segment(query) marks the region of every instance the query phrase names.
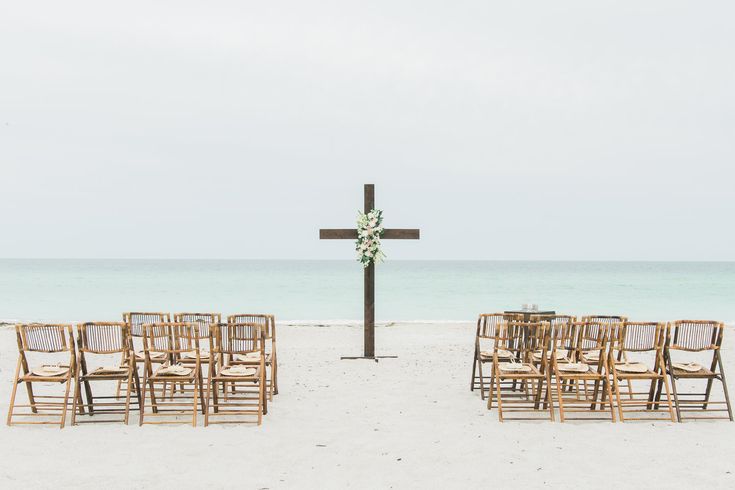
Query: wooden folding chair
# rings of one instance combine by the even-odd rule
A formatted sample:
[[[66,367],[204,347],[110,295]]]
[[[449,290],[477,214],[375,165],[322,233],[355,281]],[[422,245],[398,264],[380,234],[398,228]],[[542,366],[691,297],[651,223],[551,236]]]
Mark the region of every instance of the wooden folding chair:
[[[76,372],[76,389],[72,419],[72,425],[78,424],[77,413],[78,400],[81,404],[81,385],[84,385],[87,412],[90,417],[97,415],[123,415],[122,422],[128,424],[131,401],[131,394],[135,392],[135,408],[140,409],[140,384],[137,371],[135,357],[130,347],[131,344],[128,325],[124,323],[96,322],[88,322],[77,326],[77,338],[78,368]],[[93,395],[92,385],[111,381],[118,385],[123,383],[125,394],[124,402],[119,400],[119,395]],[[90,369],[89,363],[93,358],[98,366]],[[108,422],[115,421],[105,418],[96,422]],[[100,359],[107,364],[100,365]],[[93,422],[93,420],[85,420],[82,422]]]
[[[202,414],[206,414],[206,401],[203,396],[198,326],[196,323],[156,323],[143,325],[144,361],[146,365],[142,387],[142,402],[140,416],[140,424],[165,424],[188,423],[180,417],[190,415],[192,426],[196,426],[197,408],[200,403]],[[168,358],[177,359],[184,353],[194,352],[194,365],[173,364],[168,361],[154,371],[152,359],[155,355],[161,353]],[[167,383],[185,386],[183,391],[172,390],[169,397],[165,387]],[[156,391],[156,384],[163,385],[162,389]]]
[[[275,319],[274,315],[254,314],[238,314],[228,316],[227,323],[256,323],[263,326],[266,343],[265,364],[266,362],[266,376],[269,402],[273,400],[273,395],[278,395],[278,368],[276,344],[276,332]]]
[[[485,400],[485,384],[489,382],[490,377],[483,374],[483,364],[492,364],[495,347],[495,340],[498,327],[504,322],[518,320],[519,316],[514,314],[496,313],[491,314],[480,314],[478,318],[475,340],[475,347],[473,357],[471,385],[471,391],[479,387],[481,394],[481,398]],[[512,354],[504,349],[499,352],[499,356],[503,359],[509,360]]]
[[[242,422],[242,419],[233,417],[248,415],[255,415],[259,426],[262,422],[262,418],[265,413],[267,399],[265,390],[266,378],[265,330],[261,323],[229,323],[213,326],[212,344],[206,398],[207,411],[205,415],[205,426],[211,423],[231,423]],[[225,394],[224,398],[219,395],[220,386]],[[231,394],[227,388],[230,384],[234,388]]]
[[[546,332],[547,338],[545,342],[549,346],[546,352],[550,368],[552,355],[561,361],[568,362],[573,359],[576,343],[573,337],[575,331],[572,327],[577,318],[567,315],[531,315],[529,319],[532,322],[539,322],[543,321],[547,322],[549,326]],[[535,366],[540,367],[541,362],[541,350],[537,350],[533,354],[532,358]],[[552,368],[550,371],[550,388],[554,397],[556,379]],[[563,389],[569,389],[571,386],[564,386]]]
[[[572,327],[576,321],[576,317],[567,315],[533,315],[529,317],[531,322],[544,322],[548,323],[548,328],[546,332],[549,347],[547,353],[550,360],[552,352],[555,348],[560,359],[570,359],[574,352],[573,334],[575,330]],[[534,360],[540,360],[540,350],[535,352],[533,356]]]
[[[200,350],[201,364],[202,370],[209,365],[210,350],[209,352],[210,345],[211,327],[221,322],[221,314],[217,313],[176,313],[174,316],[174,322],[179,323],[196,323],[198,326],[198,331]],[[186,365],[195,365],[194,352],[187,352],[180,355],[173,361]],[[206,378],[203,370],[202,375],[202,379]]]
[[[142,341],[144,335],[143,330],[143,325],[157,323],[167,323],[171,322],[171,317],[169,313],[155,312],[127,312],[123,314],[123,321],[128,324],[131,339],[132,349],[134,349],[136,358],[139,364],[143,364],[144,356]],[[151,360],[155,364],[161,364],[171,359],[160,358]]]
[[[221,313],[175,313],[173,316],[174,320],[173,321],[177,323],[196,323],[199,327],[198,331],[199,335],[201,352],[202,358],[206,358],[210,355],[208,354],[210,331],[211,326],[221,323]],[[191,362],[191,357],[183,357],[180,362]]]
[[[734,421],[721,356],[721,348],[724,331],[724,324],[716,321],[694,320],[678,320],[667,326],[667,338],[664,348],[664,356],[668,375],[670,376],[677,418],[680,423],[685,419],[727,419]],[[713,385],[715,380],[719,381],[722,385],[724,400],[715,400],[711,398]],[[695,391],[697,381],[707,381],[703,394],[692,391],[683,391],[684,387]],[[708,414],[726,412],[726,417]],[[696,413],[704,415],[685,416],[685,413]],[[659,386],[657,397],[661,395],[661,386]]]
[[[654,322],[624,322],[620,328],[618,337],[614,340],[608,362],[612,377],[619,417],[622,423],[629,420],[666,420],[675,421],[664,361],[665,325]],[[657,387],[660,381],[664,383],[666,400],[662,405],[656,397]],[[626,398],[621,397],[620,381],[628,383],[629,390]],[[630,413],[642,415],[635,417],[625,415]],[[642,384],[644,391],[640,391]]]
[[[623,323],[627,322],[628,320],[627,316],[613,315],[590,315],[582,318],[582,321],[592,324],[598,324],[607,326],[609,330],[608,340],[611,342],[615,339],[619,338],[621,328]],[[617,353],[621,356],[625,353]]]
[[[76,357],[71,324],[22,324],[16,326],[16,333],[19,356],[15,372],[8,412],[7,425],[28,424],[52,424],[64,428],[72,383],[75,377]],[[63,395],[46,395],[34,390],[34,385],[42,385],[38,388],[45,391],[47,384],[60,384],[64,386]],[[16,404],[17,388],[21,383],[25,385],[29,404]],[[20,421],[12,419],[21,417]]]
[[[155,312],[127,312],[123,314],[123,321],[129,326],[130,349],[134,351],[136,362],[136,366],[146,368],[143,346],[143,325],[155,323],[168,323],[172,321],[169,313]],[[167,362],[172,363],[173,359],[167,357],[161,353],[156,353],[151,360],[152,366],[160,366]],[[122,385],[120,381],[117,393],[118,397],[123,396]]]
[[[608,416],[602,416],[609,411],[609,419],[615,423],[615,417],[607,363],[610,326],[587,322],[572,322],[567,325],[568,331],[558,330],[556,335],[564,335],[561,339],[552,341],[552,349],[564,348],[564,357],[552,354],[553,373],[556,380],[555,387],[561,422],[568,420],[607,420]],[[580,391],[580,383],[583,387]]]
[[[549,383],[548,340],[547,334],[548,322],[532,322],[510,321],[501,323],[496,330],[490,386],[488,397],[488,409],[492,409],[494,399],[497,400],[499,419],[502,423],[506,418],[505,414],[510,412],[539,413],[548,410],[550,420],[554,421],[554,412],[551,392],[548,388]],[[497,353],[502,350],[512,351],[515,355],[510,359],[505,361]],[[537,367],[533,364],[533,353],[541,350],[541,360]],[[513,417],[514,420],[539,420],[535,417]],[[502,386],[504,382],[511,382],[510,386]]]

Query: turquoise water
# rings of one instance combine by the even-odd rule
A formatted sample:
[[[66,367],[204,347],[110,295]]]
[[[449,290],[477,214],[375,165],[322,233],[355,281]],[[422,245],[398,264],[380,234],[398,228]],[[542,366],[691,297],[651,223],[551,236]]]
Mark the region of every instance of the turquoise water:
[[[1,259],[0,264],[0,319],[73,321],[117,319],[122,311],[136,310],[171,311],[218,311],[224,314],[245,311],[273,312],[282,320],[313,320],[360,319],[362,315],[362,269],[356,262],[344,261],[172,260],[21,260]],[[378,266],[376,274],[376,316],[378,320],[473,320],[478,313],[518,308],[522,303],[537,303],[541,308],[576,314],[625,314],[633,319],[664,320],[679,318],[711,318],[730,322],[735,319],[735,262],[533,262],[455,261],[390,261]]]

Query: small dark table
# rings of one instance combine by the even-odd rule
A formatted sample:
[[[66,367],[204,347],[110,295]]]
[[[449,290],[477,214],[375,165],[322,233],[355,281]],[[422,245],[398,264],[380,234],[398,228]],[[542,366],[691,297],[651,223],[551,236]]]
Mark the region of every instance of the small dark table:
[[[514,314],[523,315],[523,321],[530,321],[530,316],[552,316],[556,314],[555,311],[539,311],[517,310],[509,310],[503,312],[506,314]]]

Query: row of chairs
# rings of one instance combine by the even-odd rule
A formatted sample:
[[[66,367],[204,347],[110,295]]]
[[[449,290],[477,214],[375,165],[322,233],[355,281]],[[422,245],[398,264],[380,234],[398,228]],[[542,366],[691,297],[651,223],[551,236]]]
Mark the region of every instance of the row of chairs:
[[[500,420],[507,418],[537,418],[545,414],[553,421],[557,405],[560,420],[605,418],[615,422],[617,417],[620,421],[661,419],[681,422],[685,419],[708,418],[733,419],[721,356],[724,324],[716,321],[682,320],[666,324],[655,322],[631,322],[623,316],[590,316],[580,318],[564,315],[535,315],[525,320],[517,314],[480,314],[477,326],[472,372],[471,390],[479,389],[490,410],[497,405]],[[715,381],[720,381],[724,400],[714,399],[712,389]],[[515,417],[513,412],[521,412],[523,416]]]
[[[229,316],[224,324],[219,313],[179,313],[172,316],[166,313],[124,313],[122,322],[90,322],[77,325],[75,337],[72,324],[23,324],[15,326],[19,353],[8,413],[7,424],[57,424],[63,428],[70,410],[73,426],[80,422],[111,421],[110,416],[123,415],[121,421],[127,425],[131,409],[139,411],[139,424],[196,423],[199,409],[204,416],[204,424],[242,422],[254,418],[259,425],[267,411],[268,402],[278,392],[275,323],[273,315],[242,314]],[[17,398],[19,385],[25,385],[28,403],[18,403]],[[48,388],[62,384],[62,394]]]

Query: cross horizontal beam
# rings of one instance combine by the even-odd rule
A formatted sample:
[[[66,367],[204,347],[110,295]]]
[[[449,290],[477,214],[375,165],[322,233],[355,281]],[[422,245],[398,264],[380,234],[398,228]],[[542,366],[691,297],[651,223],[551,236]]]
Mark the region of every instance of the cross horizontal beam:
[[[320,229],[319,236],[320,239],[357,239],[357,229]],[[420,229],[385,229],[380,239],[420,239]]]

